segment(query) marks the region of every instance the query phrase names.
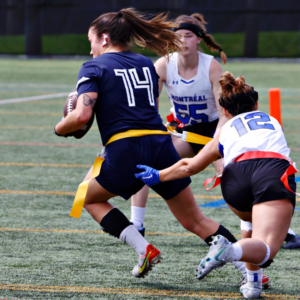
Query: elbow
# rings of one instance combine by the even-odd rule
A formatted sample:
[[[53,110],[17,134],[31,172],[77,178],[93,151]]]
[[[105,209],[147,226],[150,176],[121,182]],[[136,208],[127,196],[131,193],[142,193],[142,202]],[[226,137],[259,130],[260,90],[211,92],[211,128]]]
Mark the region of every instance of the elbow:
[[[184,170],[187,176],[192,176],[198,173],[197,170],[196,171],[193,167],[189,166],[185,166],[185,169]]]
[[[77,123],[83,126],[83,125],[87,124],[90,119],[93,116],[89,114],[78,113],[77,118]]]

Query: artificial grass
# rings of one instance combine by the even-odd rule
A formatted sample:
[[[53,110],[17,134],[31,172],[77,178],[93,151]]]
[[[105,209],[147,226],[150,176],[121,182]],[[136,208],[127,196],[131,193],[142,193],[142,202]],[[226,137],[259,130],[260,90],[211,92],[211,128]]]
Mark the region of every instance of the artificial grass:
[[[164,258],[145,279],[134,278],[130,273],[137,260],[136,253],[127,246],[109,235],[94,232],[102,229],[84,210],[80,220],[68,217],[74,196],[68,195],[45,195],[33,193],[40,191],[75,192],[100,149],[96,147],[61,147],[50,144],[56,143],[85,144],[102,143],[95,125],[82,140],[59,138],[52,133],[53,127],[60,119],[65,98],[54,98],[45,100],[1,105],[0,114],[0,203],[1,207],[0,214],[0,297],[13,300],[22,299],[240,299],[238,286],[240,279],[240,273],[230,265],[226,265],[219,272],[215,271],[199,283],[195,278],[195,270],[200,258],[207,254],[208,247],[198,237],[186,235],[187,231],[174,218],[163,199],[150,198],[147,204],[145,222],[147,239],[162,251]],[[79,68],[83,61],[61,60],[13,60],[5,59],[0,62],[0,99],[51,93],[71,91],[75,85]],[[229,63],[222,67],[236,75],[243,74],[248,82],[259,90],[261,110],[268,112],[268,87],[282,87],[282,115],[287,140],[290,146],[300,149],[298,122],[299,110],[299,77],[298,66],[294,64],[266,63]],[[299,250],[290,251],[281,249],[272,265],[264,272],[271,277],[271,289],[264,292],[270,299],[300,299],[300,292],[298,276],[300,267]],[[203,208],[204,213],[224,225],[235,234],[239,235],[239,220],[229,209]],[[209,192],[204,191],[203,181],[215,173],[211,169],[192,177],[192,189],[195,195],[221,195],[219,187]],[[163,117],[169,113],[170,104],[165,89],[160,98],[160,112]],[[130,218],[130,204],[117,197],[111,201]],[[88,167],[26,166],[21,163],[43,164],[84,164]],[[300,211],[295,211],[291,228],[300,234]],[[29,145],[6,145],[1,142],[45,143],[49,146]],[[300,151],[292,151],[291,156],[296,163],[300,164]],[[215,200],[203,197],[196,200],[199,205]],[[14,194],[4,191],[23,191],[32,191],[32,194]],[[13,166],[4,163],[20,163]]]

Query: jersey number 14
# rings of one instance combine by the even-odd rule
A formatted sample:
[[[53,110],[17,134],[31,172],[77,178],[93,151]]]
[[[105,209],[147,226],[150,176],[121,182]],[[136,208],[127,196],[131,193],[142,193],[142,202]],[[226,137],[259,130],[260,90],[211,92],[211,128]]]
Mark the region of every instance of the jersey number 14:
[[[137,72],[135,68],[127,70],[128,69],[114,69],[115,74],[116,76],[120,76],[122,77],[126,92],[129,107],[133,107],[136,106],[135,101],[135,99],[133,87],[134,86],[134,89],[147,89],[148,96],[149,102],[151,106],[155,106],[155,101],[153,93],[153,84],[151,76],[150,69],[147,67],[143,67],[143,71],[145,79],[146,80],[140,80],[138,76]],[[133,86],[132,86],[131,82],[132,81],[133,82]],[[129,75],[131,78],[130,82]]]

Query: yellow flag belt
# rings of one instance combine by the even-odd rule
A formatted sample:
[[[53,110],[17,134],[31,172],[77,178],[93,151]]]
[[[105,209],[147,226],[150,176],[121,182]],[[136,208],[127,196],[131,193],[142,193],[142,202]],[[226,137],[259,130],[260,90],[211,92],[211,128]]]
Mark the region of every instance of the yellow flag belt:
[[[76,218],[80,218],[81,213],[83,208],[90,180],[96,177],[100,174],[102,164],[105,158],[97,156],[94,163],[91,178],[88,180],[81,183],[78,188],[73,204],[70,216]],[[113,142],[124,138],[145,136],[148,135],[168,135],[169,133],[164,131],[158,130],[128,130],[128,131],[116,134],[109,139],[105,146]],[[188,132],[185,132],[185,139],[182,139],[187,142],[206,145],[212,139],[207,137]],[[169,131],[173,131],[174,129],[170,127],[166,127]]]

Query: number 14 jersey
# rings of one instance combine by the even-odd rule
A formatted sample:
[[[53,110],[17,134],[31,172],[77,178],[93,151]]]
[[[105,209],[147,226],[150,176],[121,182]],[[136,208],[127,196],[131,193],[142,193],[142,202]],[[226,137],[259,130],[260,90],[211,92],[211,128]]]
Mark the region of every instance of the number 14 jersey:
[[[255,111],[239,114],[225,123],[222,128],[219,141],[219,150],[222,157],[224,157],[224,167],[235,160],[240,155],[249,151],[264,151],[275,152],[283,155],[288,158],[290,153],[282,128],[278,121],[274,118],[258,110]]]
[[[78,95],[89,92],[98,92],[98,97],[94,111],[96,115],[98,125],[102,139],[104,146],[112,135],[134,129],[162,130],[167,131],[158,112],[156,100],[158,96],[158,76],[153,65],[152,61],[148,58],[128,50],[129,51],[104,53],[88,62],[84,63],[79,72],[77,85]]]

